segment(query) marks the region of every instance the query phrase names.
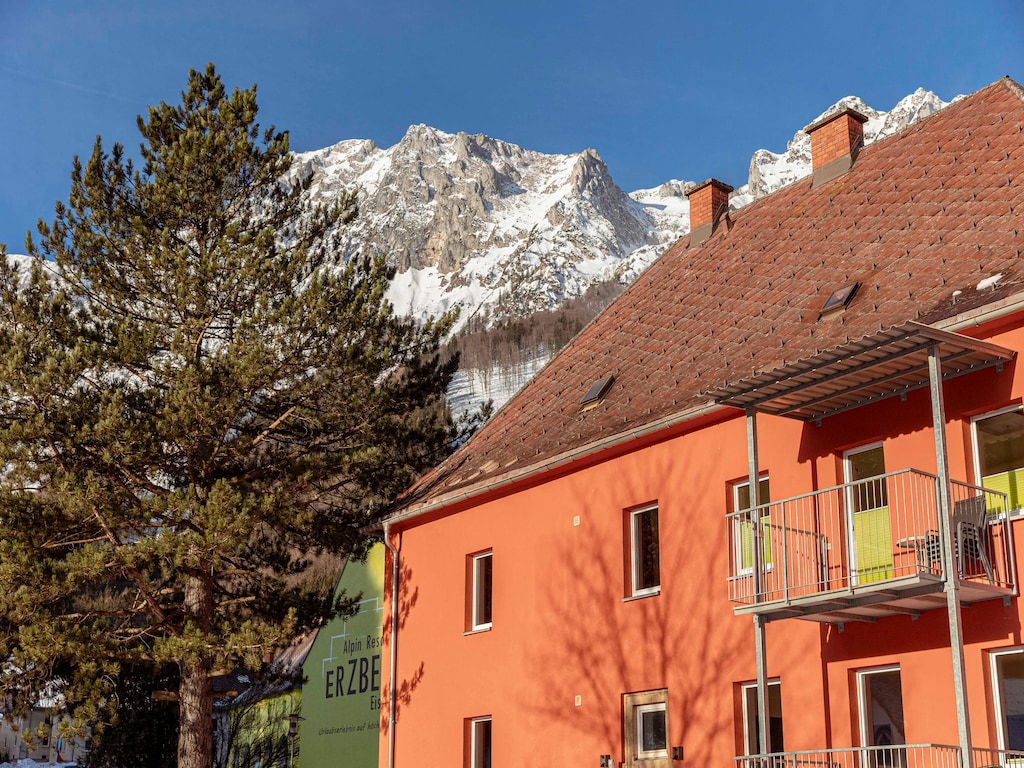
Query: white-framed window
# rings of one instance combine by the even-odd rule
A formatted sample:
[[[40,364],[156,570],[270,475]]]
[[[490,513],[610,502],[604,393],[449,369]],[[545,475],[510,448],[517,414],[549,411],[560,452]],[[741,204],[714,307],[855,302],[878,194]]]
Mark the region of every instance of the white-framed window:
[[[971,422],[976,484],[1007,494],[1007,507],[1011,512],[1024,513],[1024,407],[1016,405],[990,412],[974,417]]]
[[[490,716],[474,718],[470,721],[470,742],[469,747],[471,768],[491,768],[492,736],[492,720]]]
[[[666,757],[668,753],[667,726],[667,706],[665,702],[651,704],[635,707],[637,736],[637,759],[648,759]]]
[[[1016,647],[991,652],[990,656],[994,709],[999,748],[1005,750],[1024,751],[1024,648]]]
[[[669,754],[669,726],[667,689],[625,694],[623,702],[626,765],[638,768],[669,768],[672,764]]]
[[[896,664],[860,670],[856,674],[859,730],[860,742],[863,746],[886,748],[876,752],[874,756],[874,764],[879,768],[906,765],[905,756],[900,746],[906,744],[904,715],[900,666]]]
[[[487,551],[476,554],[471,557],[471,573],[470,577],[471,585],[469,592],[470,608],[470,631],[476,631],[490,629],[492,625],[492,591],[493,551]]]
[[[763,753],[760,746],[759,709],[756,682],[742,684],[743,742],[745,755],[755,755]],[[766,693],[768,714],[769,744],[765,754],[785,751],[784,743],[781,692],[781,684],[779,679],[768,681]]]
[[[753,569],[754,553],[754,534],[752,521],[739,519],[735,527],[734,555],[736,559],[736,573],[742,575],[751,573]],[[767,475],[758,478],[758,506],[763,508],[760,518],[762,541],[761,563],[763,569],[770,570],[772,561],[772,537],[771,520],[767,505],[770,501],[770,486],[769,479]],[[749,509],[752,505],[749,480],[732,484],[732,512],[738,512]]]
[[[660,555],[658,505],[653,504],[629,511],[631,579],[631,595],[635,597],[660,593]]]

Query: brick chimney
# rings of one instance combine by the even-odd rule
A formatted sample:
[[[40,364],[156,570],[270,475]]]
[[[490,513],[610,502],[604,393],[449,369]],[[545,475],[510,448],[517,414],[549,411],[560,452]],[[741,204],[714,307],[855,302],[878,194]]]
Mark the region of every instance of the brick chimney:
[[[686,194],[689,200],[690,208],[690,246],[702,243],[710,237],[721,218],[729,212],[729,193],[733,191],[733,187],[723,182],[712,178],[704,181],[689,190]]]
[[[810,135],[812,147],[812,189],[847,172],[852,166],[863,144],[863,124],[868,118],[852,108],[847,108],[842,111],[826,117],[810,125],[803,130]]]

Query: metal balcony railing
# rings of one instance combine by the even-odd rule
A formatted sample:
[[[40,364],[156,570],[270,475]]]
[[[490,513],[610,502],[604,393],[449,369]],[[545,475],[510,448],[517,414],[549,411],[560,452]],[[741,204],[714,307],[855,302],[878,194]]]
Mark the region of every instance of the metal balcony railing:
[[[914,744],[871,747],[856,747],[841,749],[813,750],[735,757],[735,768],[978,768],[961,765],[961,750],[956,746],[929,744]]]
[[[1024,768],[1024,752],[1017,750],[1003,750],[977,747],[972,749],[972,763],[966,768]]]
[[[938,478],[920,470],[907,469],[733,512],[726,516],[730,548],[729,599],[741,606],[812,599],[817,595],[856,592],[898,582],[945,581],[938,509]],[[949,485],[954,521],[954,561],[962,581],[1012,589],[1017,579],[1004,493],[954,481]]]

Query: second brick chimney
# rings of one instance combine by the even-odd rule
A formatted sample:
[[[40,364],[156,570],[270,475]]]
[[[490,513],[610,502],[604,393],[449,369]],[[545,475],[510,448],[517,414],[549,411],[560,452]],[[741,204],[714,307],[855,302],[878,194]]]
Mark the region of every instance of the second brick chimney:
[[[823,118],[803,129],[810,135],[812,148],[812,188],[838,177],[851,168],[863,143],[863,124],[868,118],[852,108],[848,108]]]
[[[733,192],[733,187],[723,182],[712,178],[704,181],[689,190],[686,194],[689,200],[690,208],[690,246],[696,245],[708,239],[711,235],[722,216],[727,214],[729,209],[729,193]]]

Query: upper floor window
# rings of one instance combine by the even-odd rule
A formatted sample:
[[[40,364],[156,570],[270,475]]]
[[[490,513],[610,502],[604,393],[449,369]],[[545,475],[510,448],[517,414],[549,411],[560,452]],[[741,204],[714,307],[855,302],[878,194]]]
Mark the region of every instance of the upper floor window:
[[[658,507],[656,504],[629,511],[631,578],[631,596],[641,596],[655,594],[660,591],[660,561]]]
[[[975,452],[976,476],[980,485],[1007,494],[1008,509],[1015,510],[1024,507],[1024,410],[1018,406],[978,416],[972,420]]]
[[[753,541],[754,537],[753,521],[740,519],[733,529],[736,539],[734,543],[737,573],[749,572],[753,569],[754,551]],[[760,521],[762,542],[761,562],[763,566],[770,566],[772,561],[772,550],[771,521],[767,505],[770,501],[770,486],[768,476],[759,479],[758,488],[758,505],[761,509]],[[733,512],[739,512],[752,508],[752,503],[749,480],[732,484],[732,494]]]
[[[845,475],[847,484],[846,503],[850,511],[849,534],[853,536],[850,567],[856,584],[864,584],[893,578],[895,571],[892,528],[888,496],[889,479],[886,475],[883,443],[876,443],[849,450],[844,453]]]
[[[492,578],[493,556],[492,550],[471,556],[470,614],[470,630],[475,631],[489,629],[492,625]]]

